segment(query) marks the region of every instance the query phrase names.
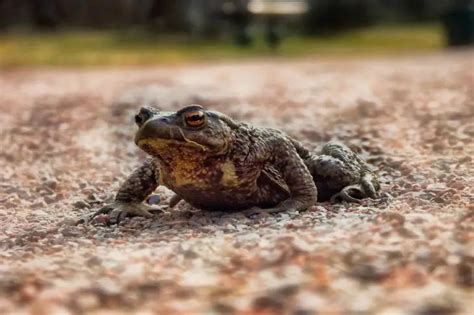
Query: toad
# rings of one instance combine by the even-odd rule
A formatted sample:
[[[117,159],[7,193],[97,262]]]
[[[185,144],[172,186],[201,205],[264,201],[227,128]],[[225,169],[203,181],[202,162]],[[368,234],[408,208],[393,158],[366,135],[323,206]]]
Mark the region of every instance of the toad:
[[[310,152],[298,141],[276,129],[256,127],[233,119],[220,112],[208,110],[199,105],[189,105],[176,112],[164,112],[152,107],[142,107],[135,118],[138,129],[135,138],[136,145],[148,154],[149,158],[128,177],[117,192],[115,201],[96,212],[93,216],[108,213],[112,222],[118,222],[129,214],[150,217],[153,207],[144,202],[160,184],[175,192],[169,203],[171,208],[182,200],[197,208],[209,210],[257,210],[272,213],[289,210],[304,210],[319,201],[339,201],[357,202],[364,197],[376,198],[380,187],[377,177],[365,162],[345,145],[333,142],[327,144],[317,153]]]

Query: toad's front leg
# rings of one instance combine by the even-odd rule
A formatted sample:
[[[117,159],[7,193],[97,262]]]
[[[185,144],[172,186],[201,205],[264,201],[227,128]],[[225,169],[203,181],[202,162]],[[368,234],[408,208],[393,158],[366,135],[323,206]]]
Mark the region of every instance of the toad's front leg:
[[[138,168],[131,175],[122,185],[117,193],[114,201],[100,209],[91,216],[88,221],[92,220],[99,215],[104,214],[109,214],[109,224],[117,224],[127,216],[137,216],[152,217],[152,211],[160,210],[158,208],[150,206],[144,203],[144,200],[158,187],[158,162],[154,160],[147,160]]]

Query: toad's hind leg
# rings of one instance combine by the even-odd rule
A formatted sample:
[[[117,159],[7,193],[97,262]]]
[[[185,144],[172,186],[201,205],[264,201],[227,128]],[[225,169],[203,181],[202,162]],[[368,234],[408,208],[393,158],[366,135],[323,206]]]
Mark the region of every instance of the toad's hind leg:
[[[360,181],[360,183],[346,186],[339,192],[332,195],[329,202],[334,203],[339,199],[349,202],[360,202],[360,200],[364,198],[369,197],[374,199],[378,197],[376,185],[374,185],[374,179],[369,175],[363,177]]]
[[[318,190],[318,201],[325,201],[330,200],[334,202],[340,199],[346,201],[353,202],[357,202],[361,199],[369,197],[376,198],[380,186],[376,176],[365,162],[345,145],[337,143],[331,142],[324,146],[319,154],[315,155],[308,153],[304,159],[305,163],[312,175]]]

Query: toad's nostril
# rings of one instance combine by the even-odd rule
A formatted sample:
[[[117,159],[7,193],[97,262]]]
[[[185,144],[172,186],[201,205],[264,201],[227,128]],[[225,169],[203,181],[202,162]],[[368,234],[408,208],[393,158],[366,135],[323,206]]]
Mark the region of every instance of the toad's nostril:
[[[143,124],[143,120],[141,116],[139,115],[135,115],[134,119],[135,119],[136,124],[140,126]]]

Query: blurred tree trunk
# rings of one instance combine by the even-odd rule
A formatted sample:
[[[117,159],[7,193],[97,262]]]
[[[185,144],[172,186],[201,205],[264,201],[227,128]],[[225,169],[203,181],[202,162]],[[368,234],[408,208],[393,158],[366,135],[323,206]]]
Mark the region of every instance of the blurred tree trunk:
[[[150,8],[148,16],[148,22],[159,29],[164,29],[174,31],[185,30],[186,26],[183,9],[184,5],[183,1],[173,0],[154,0]]]
[[[57,26],[58,22],[57,9],[55,3],[55,1],[51,0],[31,0],[31,5],[32,15],[34,26],[40,29],[53,29]]]
[[[306,15],[305,22],[307,31],[311,34],[330,34],[350,29],[372,25],[375,21],[375,17],[373,12],[375,1],[373,0],[308,0],[309,9]]]

